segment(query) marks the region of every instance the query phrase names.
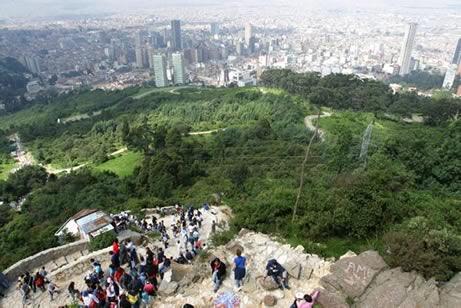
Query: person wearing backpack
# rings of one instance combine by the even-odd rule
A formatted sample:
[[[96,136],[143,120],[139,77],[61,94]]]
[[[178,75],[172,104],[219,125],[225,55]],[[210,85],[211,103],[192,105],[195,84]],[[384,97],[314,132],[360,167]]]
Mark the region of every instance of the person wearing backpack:
[[[219,258],[215,258],[211,263],[212,275],[212,279],[214,286],[214,292],[216,293],[225,277],[226,273],[226,266]]]
[[[269,260],[266,266],[266,272],[267,270],[266,276],[270,276],[279,286],[279,288],[283,290],[283,288],[289,289],[288,282],[288,275],[287,271],[283,268],[283,266],[278,263],[275,259],[270,259],[272,260]]]

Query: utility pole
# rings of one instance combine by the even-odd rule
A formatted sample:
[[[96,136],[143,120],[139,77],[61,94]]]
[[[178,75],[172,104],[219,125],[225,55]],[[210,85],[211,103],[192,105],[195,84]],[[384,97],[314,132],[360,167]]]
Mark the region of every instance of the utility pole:
[[[316,126],[313,134],[306,149],[305,155],[301,167],[300,184],[298,190],[297,196],[293,211],[292,222],[294,222],[296,215],[299,202],[303,187],[304,181],[305,166],[309,157],[311,146],[313,142],[318,134],[320,118],[320,110],[317,117],[317,119]]]

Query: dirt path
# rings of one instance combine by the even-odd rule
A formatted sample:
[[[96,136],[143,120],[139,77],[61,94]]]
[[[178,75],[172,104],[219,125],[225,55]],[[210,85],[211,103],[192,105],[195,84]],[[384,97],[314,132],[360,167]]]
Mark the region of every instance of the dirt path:
[[[304,123],[305,125],[309,130],[314,132],[316,128],[314,124],[311,122],[316,119],[317,119],[318,115],[309,115],[304,118]],[[321,140],[323,142],[325,138],[325,131],[319,128],[318,133]],[[323,117],[329,117],[333,114],[329,112],[322,112],[324,113],[320,115],[321,119]]]
[[[195,135],[205,135],[220,131],[225,131],[226,129],[227,128],[223,128],[221,129],[217,129],[205,131],[191,132],[188,134],[192,136]]]

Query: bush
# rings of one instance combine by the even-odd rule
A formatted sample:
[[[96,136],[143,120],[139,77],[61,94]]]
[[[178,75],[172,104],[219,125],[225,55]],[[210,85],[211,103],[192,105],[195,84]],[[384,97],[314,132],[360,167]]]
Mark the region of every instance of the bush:
[[[435,226],[427,219],[423,217],[414,217],[404,224],[400,226],[395,230],[388,232],[384,237],[385,244],[388,248],[389,254],[386,259],[390,266],[400,266],[405,271],[416,271],[421,274],[427,279],[434,278],[439,281],[447,281],[461,270],[461,238],[449,230]]]
[[[113,242],[116,238],[116,235],[114,231],[109,231],[90,239],[89,247],[90,251],[95,251],[103,249],[108,247],[111,246]]]
[[[236,231],[232,229],[228,230],[226,230],[214,233],[210,238],[211,244],[214,248],[215,247],[227,244],[230,241],[235,237],[236,233]]]

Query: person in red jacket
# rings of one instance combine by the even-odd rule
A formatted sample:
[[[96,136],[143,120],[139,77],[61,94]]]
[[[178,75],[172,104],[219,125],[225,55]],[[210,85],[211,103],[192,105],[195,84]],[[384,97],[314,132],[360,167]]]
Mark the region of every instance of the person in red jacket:
[[[118,255],[120,251],[120,248],[118,239],[116,239],[113,241],[112,248],[113,253]]]

